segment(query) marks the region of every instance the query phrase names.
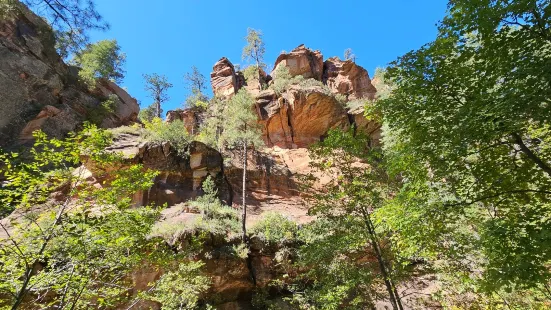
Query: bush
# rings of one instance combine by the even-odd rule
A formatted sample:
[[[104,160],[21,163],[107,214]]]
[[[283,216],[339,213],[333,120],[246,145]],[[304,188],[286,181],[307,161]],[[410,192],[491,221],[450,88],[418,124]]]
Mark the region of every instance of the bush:
[[[254,234],[271,244],[280,244],[285,241],[294,239],[298,229],[296,223],[284,216],[278,213],[272,212],[267,212],[260,221],[253,226],[251,230]]]
[[[185,263],[179,263],[177,271],[169,271],[160,277],[153,289],[142,295],[143,298],[152,300],[161,303],[164,309],[197,309],[200,296],[206,293],[213,281],[201,272],[201,268],[204,266],[204,262],[187,262]]]
[[[184,123],[179,120],[174,121],[170,123],[164,122],[159,118],[154,118],[151,122],[145,121],[145,141],[160,143],[169,142],[173,148],[177,151],[178,155],[183,156],[189,156],[189,144],[191,143],[192,139],[187,130]]]
[[[138,124],[135,124],[131,126],[122,126],[110,129],[108,129],[113,135],[115,138],[123,134],[138,135],[139,135],[143,132],[143,128]]]
[[[145,123],[148,122],[152,122],[156,117],[156,108],[155,103],[152,104],[143,109],[140,109],[138,116],[138,117],[141,121]]]
[[[270,88],[278,95],[280,95],[288,89],[292,85],[301,83],[304,79],[304,77],[300,75],[293,77],[291,75],[288,68],[282,65],[277,66],[273,74],[273,82]]]
[[[367,101],[367,99],[356,99],[346,103],[346,107],[351,111],[355,110],[366,105]]]
[[[218,193],[215,187],[215,183],[211,176],[208,176],[202,186],[204,193],[205,194],[190,202],[190,206],[194,207],[200,211],[203,216],[193,223],[192,229],[206,231],[216,234],[231,234],[240,232],[239,221],[239,215],[237,210],[229,206],[225,206],[218,198]]]
[[[104,119],[115,112],[116,106],[119,100],[117,95],[111,93],[107,100],[103,101],[100,105],[96,107],[88,108],[86,116],[89,121],[94,124],[100,126]]]
[[[242,69],[243,76],[244,76],[247,83],[248,84],[252,82],[254,80],[258,80],[258,69],[256,65],[249,65],[251,66],[247,66],[243,71]]]

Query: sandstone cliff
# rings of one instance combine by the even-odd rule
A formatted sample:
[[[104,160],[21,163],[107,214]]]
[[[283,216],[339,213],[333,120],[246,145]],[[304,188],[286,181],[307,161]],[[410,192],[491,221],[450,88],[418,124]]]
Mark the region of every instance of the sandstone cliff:
[[[116,127],[136,120],[139,108],[136,100],[125,91],[113,83],[105,80],[98,81],[96,89],[92,91],[77,81],[75,69],[67,66],[56,52],[53,34],[48,24],[26,8],[22,8],[0,19],[0,146],[4,147],[17,142],[25,142],[32,139],[32,131],[41,129],[50,135],[59,137],[79,127],[82,122],[91,118],[91,114],[97,113],[101,108],[101,103],[111,97],[116,100],[114,110],[99,116],[98,123],[103,127]]]

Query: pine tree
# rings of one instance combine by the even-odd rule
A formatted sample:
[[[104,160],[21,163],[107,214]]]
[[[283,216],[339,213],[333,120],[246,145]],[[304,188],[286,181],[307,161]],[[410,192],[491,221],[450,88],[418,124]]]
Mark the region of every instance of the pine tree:
[[[257,121],[257,117],[254,112],[253,107],[255,103],[254,99],[245,89],[241,89],[230,101],[227,105],[226,112],[226,126],[223,132],[223,138],[230,147],[238,148],[242,149],[243,174],[242,193],[242,238],[244,243],[247,239],[246,234],[246,184],[247,162],[247,153],[249,147],[257,147],[262,145],[261,134]]]
[[[154,99],[154,104],[156,108],[155,113],[157,117],[161,118],[162,109],[161,108],[161,104],[169,100],[167,92],[173,86],[164,75],[159,75],[156,73],[150,75],[145,73],[143,76],[145,80],[145,90],[149,92],[151,97]]]
[[[246,37],[247,45],[243,48],[242,57],[243,60],[252,60],[255,62],[258,75],[258,79],[261,90],[262,88],[262,69],[266,67],[266,64],[263,62],[265,50],[265,46],[262,37],[263,36],[261,31],[250,28],[248,28]]]
[[[72,62],[81,68],[79,75],[80,78],[89,85],[94,86],[96,78],[105,78],[120,83],[124,77],[125,72],[123,68],[126,60],[126,54],[120,51],[120,47],[116,40],[103,40],[93,44],[90,44],[81,52],[75,56]]]

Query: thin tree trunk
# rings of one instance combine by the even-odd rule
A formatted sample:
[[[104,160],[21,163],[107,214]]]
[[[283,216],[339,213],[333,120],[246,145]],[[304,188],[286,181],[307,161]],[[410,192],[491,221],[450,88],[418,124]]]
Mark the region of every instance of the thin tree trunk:
[[[158,118],[161,118],[161,112],[160,101],[158,100],[156,100],[156,113]]]
[[[522,152],[539,167],[550,176],[551,176],[551,168],[526,146],[520,135],[516,133],[512,133],[512,137],[513,137],[515,143],[518,144]]]
[[[243,231],[242,239],[244,243],[245,243],[247,239],[246,230],[246,182],[247,160],[247,142],[245,139],[243,142],[243,173],[242,194],[242,233]]]
[[[373,248],[374,248],[381,273],[384,279],[385,285],[389,294],[390,301],[394,310],[401,310],[403,309],[396,290],[395,289],[391,279],[379,245],[375,235],[375,231],[370,218],[369,215],[364,212],[362,212],[364,219],[365,224],[368,231],[369,237]]]

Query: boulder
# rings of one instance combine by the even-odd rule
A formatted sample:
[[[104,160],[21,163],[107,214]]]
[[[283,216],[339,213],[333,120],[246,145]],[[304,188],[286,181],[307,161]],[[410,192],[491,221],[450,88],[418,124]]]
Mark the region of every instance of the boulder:
[[[215,64],[211,73],[211,84],[214,94],[219,97],[228,98],[232,96],[237,92],[238,88],[236,73],[233,64],[225,57],[223,57]]]
[[[343,61],[336,57],[332,57],[324,62],[323,81],[334,93],[339,93],[347,96],[349,100],[359,99],[361,98],[374,99],[377,90],[372,84],[367,71],[362,67],[350,60]]]
[[[323,63],[323,55],[318,51],[313,51],[307,48],[302,44],[289,53],[283,53],[279,55],[274,65],[274,70],[280,65],[286,66],[292,76],[301,75],[305,78],[313,78],[320,81],[322,80],[324,64]]]

